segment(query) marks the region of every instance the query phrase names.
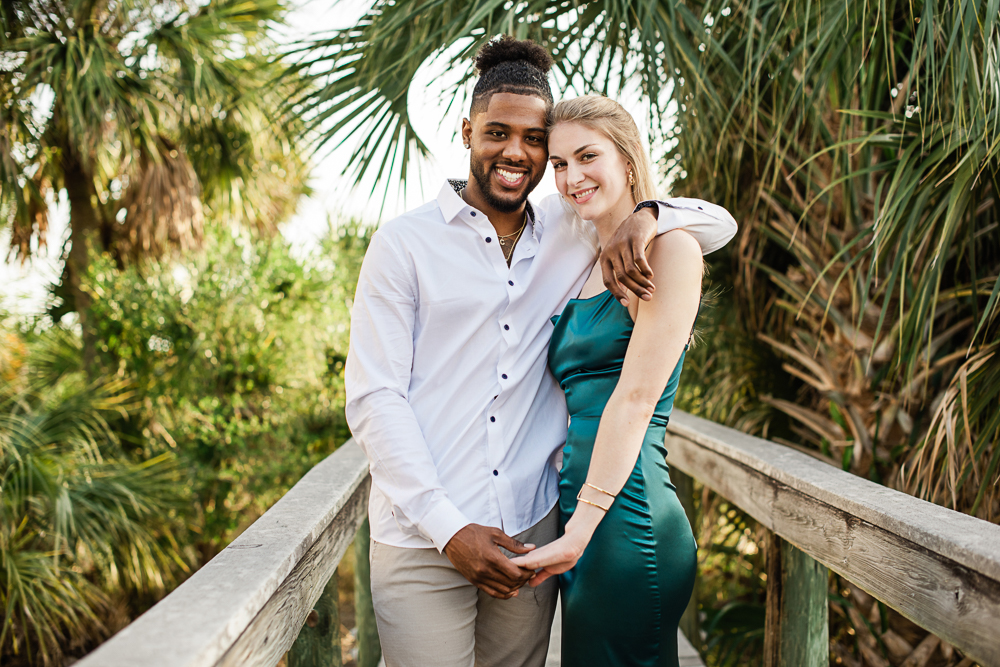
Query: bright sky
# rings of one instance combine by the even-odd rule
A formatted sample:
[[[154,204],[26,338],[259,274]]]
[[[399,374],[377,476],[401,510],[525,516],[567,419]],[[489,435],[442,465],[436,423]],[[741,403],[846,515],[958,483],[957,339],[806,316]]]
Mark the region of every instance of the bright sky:
[[[341,175],[351,154],[352,144],[322,155],[313,172],[314,195],[302,200],[294,217],[281,227],[281,233],[297,247],[306,250],[325,234],[331,222],[353,217],[372,224],[389,219],[434,197],[447,177],[463,178],[468,176],[468,154],[456,133],[467,110],[456,105],[449,110],[445,92],[454,80],[441,61],[423,69],[411,91],[409,109],[418,133],[433,152],[432,158],[420,164],[419,177],[409,184],[405,196],[398,196],[392,187],[382,210],[382,187],[373,195],[371,187],[351,189],[347,179]],[[0,311],[24,314],[40,313],[44,308],[47,286],[59,278],[61,270],[60,253],[68,234],[68,206],[63,192],[62,202],[52,202],[48,247],[39,252],[23,267],[16,263],[0,263]],[[291,14],[287,41],[305,36],[312,32],[350,26],[356,23],[370,3],[366,0],[340,0],[336,3],[320,0],[304,0]],[[640,92],[632,88],[619,101],[636,115],[640,129],[650,126]],[[551,170],[547,172],[531,198],[537,199],[556,192]],[[9,247],[9,232],[0,233],[0,249]]]

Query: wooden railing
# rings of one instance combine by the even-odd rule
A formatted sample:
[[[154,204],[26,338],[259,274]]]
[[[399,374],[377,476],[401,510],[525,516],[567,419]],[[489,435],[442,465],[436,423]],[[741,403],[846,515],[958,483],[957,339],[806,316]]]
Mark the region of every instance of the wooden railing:
[[[367,561],[368,546],[366,514],[370,484],[367,458],[351,440],[307,473],[292,489],[230,545],[155,606],[78,663],[76,667],[272,667],[289,651],[288,667],[328,667],[341,664],[341,648],[338,636],[336,567],[354,540],[357,550],[358,623],[360,656],[359,667],[375,667],[380,657],[371,606]]]
[[[666,445],[674,479],[684,502],[693,477],[731,501],[775,534],[768,551],[768,610],[764,664],[770,667],[825,667],[829,665],[827,567],[986,667],[1000,667],[1000,527],[941,507],[851,475],[798,451],[676,411],[670,421]],[[374,667],[378,660],[378,641],[372,614],[367,564],[367,526],[364,517],[370,483],[367,462],[358,446],[351,440],[304,476],[300,482],[235,541],[166,598],[79,663],[77,667],[203,667],[229,665],[273,667],[287,651],[289,667],[340,665],[336,599],[336,568],[353,539],[357,550],[358,625],[361,667]]]
[[[671,468],[695,478],[736,505],[777,536],[768,546],[768,591],[764,665],[770,666],[816,667],[829,665],[827,567],[896,611],[946,641],[985,667],[1000,667],[1000,526],[926,502],[843,471],[805,454],[675,410],[665,440]],[[680,489],[687,486],[681,475],[673,476]]]

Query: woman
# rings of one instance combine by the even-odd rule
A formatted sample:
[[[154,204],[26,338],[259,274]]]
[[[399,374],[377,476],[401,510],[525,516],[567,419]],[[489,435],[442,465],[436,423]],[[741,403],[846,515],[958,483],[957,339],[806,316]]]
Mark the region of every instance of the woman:
[[[549,350],[549,367],[565,392],[571,418],[561,473],[559,506],[564,534],[555,542],[512,560],[514,564],[538,571],[531,582],[534,586],[559,573],[563,606],[563,666],[677,666],[677,625],[692,591],[696,565],[696,542],[668,474],[664,438],[687,345],[699,305],[703,257],[698,243],[687,232],[676,230],[656,237],[646,254],[658,286],[649,302],[632,297],[626,308],[604,289],[600,267],[596,266],[580,293],[556,318]],[[589,96],[559,103],[554,107],[548,146],[558,190],[583,220],[591,223],[601,244],[605,244],[639,201],[655,199],[652,176],[634,120],[619,104],[605,97]]]

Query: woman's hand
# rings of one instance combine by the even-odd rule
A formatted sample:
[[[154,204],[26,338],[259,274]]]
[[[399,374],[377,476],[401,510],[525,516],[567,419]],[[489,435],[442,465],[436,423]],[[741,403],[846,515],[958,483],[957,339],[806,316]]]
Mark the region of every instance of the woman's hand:
[[[573,568],[583,553],[590,539],[579,532],[567,532],[564,536],[527,554],[511,559],[512,564],[525,569],[536,570],[535,574],[527,583],[531,586],[537,586],[552,576],[563,573]]]

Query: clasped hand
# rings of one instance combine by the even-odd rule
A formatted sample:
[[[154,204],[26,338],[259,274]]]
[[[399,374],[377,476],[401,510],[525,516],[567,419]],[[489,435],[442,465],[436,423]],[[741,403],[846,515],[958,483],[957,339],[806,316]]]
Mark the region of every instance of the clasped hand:
[[[517,590],[535,576],[534,570],[521,568],[513,564],[513,560],[500,551],[501,547],[515,554],[526,554],[536,547],[532,544],[524,544],[513,538],[496,528],[475,524],[468,524],[455,534],[444,548],[444,553],[459,572],[471,583],[484,592],[498,599],[507,599],[517,596]]]
[[[589,541],[583,535],[573,532],[567,532],[563,536],[552,542],[527,554],[511,559],[511,563],[519,567],[534,571],[533,575],[528,582],[530,586],[537,586],[552,576],[564,573],[573,568],[583,553]]]

